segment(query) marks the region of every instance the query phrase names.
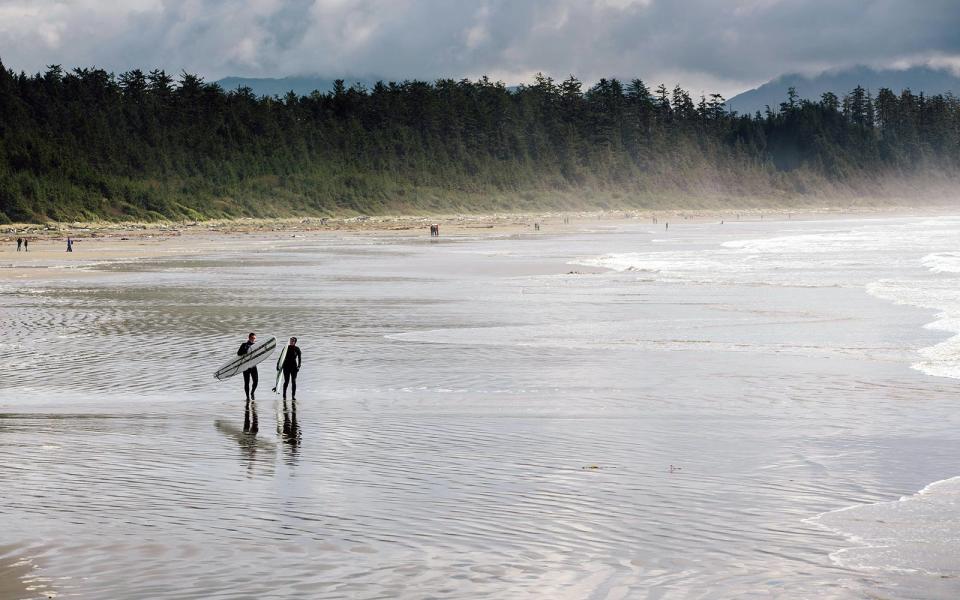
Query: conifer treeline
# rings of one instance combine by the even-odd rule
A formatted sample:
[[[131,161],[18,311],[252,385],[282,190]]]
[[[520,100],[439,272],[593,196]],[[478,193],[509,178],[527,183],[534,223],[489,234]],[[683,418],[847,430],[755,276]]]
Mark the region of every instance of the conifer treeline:
[[[680,87],[650,89],[640,80],[604,79],[587,90],[575,77],[559,82],[543,76],[514,90],[491,80],[379,83],[370,89],[337,84],[331,92],[258,99],[249,88],[226,91],[189,73],[175,79],[161,70],[115,75],[96,68],[65,71],[56,65],[32,77],[0,66],[0,221],[209,217],[500,209],[535,205],[559,194],[587,199],[602,192],[622,205],[644,206],[661,194],[696,194],[710,189],[731,196],[761,192],[810,193],[812,182],[850,182],[935,168],[954,169],[960,162],[960,103],[955,97],[879,89],[874,97],[860,86],[842,98],[828,92],[818,101],[798,100],[793,89],[780,107],[752,115],[732,114],[719,94],[696,98]]]

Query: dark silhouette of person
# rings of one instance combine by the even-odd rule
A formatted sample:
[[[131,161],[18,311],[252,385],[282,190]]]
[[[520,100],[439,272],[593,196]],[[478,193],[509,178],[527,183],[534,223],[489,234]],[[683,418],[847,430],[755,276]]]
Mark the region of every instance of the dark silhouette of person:
[[[247,400],[255,399],[255,393],[258,383],[258,372],[256,366],[253,366],[243,372],[244,388]],[[241,344],[237,352],[237,356],[244,356],[256,342],[256,333],[249,333],[247,341]]]
[[[27,238],[24,238],[23,242],[24,250],[26,253],[28,251],[28,247],[29,241]]]
[[[67,246],[66,251],[69,252],[73,252],[73,242],[70,236],[67,239]]]
[[[286,399],[288,384],[291,384],[291,398],[296,401],[296,378],[302,362],[301,355],[301,351],[297,346],[297,337],[290,337],[283,364],[278,359],[277,370],[282,370],[283,376],[282,399]]]
[[[16,241],[17,241],[17,252],[20,252],[24,241],[22,237],[18,237]]]

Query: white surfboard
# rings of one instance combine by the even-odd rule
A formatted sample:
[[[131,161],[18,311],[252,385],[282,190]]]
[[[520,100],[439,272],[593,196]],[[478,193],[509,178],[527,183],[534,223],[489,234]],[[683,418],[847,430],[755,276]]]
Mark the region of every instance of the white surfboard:
[[[281,384],[283,372],[283,365],[289,344],[286,344],[282,349],[278,359],[277,366],[277,370],[275,384],[272,391],[276,393],[280,393],[281,388]]]
[[[266,360],[276,348],[276,337],[268,337],[265,341],[259,342],[250,347],[246,354],[234,357],[214,373],[214,377],[219,380],[225,380]]]

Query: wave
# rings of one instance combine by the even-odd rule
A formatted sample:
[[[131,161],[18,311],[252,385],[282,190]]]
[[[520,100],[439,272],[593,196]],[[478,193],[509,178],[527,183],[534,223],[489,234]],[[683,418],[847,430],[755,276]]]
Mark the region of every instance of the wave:
[[[921,259],[921,263],[934,273],[960,273],[960,253],[956,252],[945,252],[943,253],[937,253],[929,254]]]
[[[922,348],[917,351],[922,359],[913,363],[911,367],[923,373],[933,376],[960,379],[960,280],[954,277],[937,279],[880,280],[867,285],[867,292],[876,297],[902,305],[912,306],[936,311],[936,320],[925,325],[924,329],[947,332],[951,335],[947,339],[932,346]],[[944,273],[942,260],[927,254],[921,261],[933,273]]]
[[[926,374],[960,379],[960,279],[949,274],[960,274],[960,252],[942,250],[956,247],[956,240],[960,238],[960,219],[952,217],[931,220],[895,219],[830,229],[764,238],[730,240],[711,247],[694,250],[613,253],[575,260],[571,264],[605,268],[616,272],[641,274],[656,281],[675,283],[799,287],[863,287],[870,295],[899,304],[934,310],[938,316],[926,328],[952,334],[946,341],[917,350],[920,359],[910,366]],[[896,280],[891,275],[905,275]]]
[[[853,506],[820,514],[808,521],[844,536],[856,545],[833,553],[829,556],[838,566],[860,570],[874,570],[916,574],[941,578],[952,578],[960,576],[960,555],[955,551],[956,540],[960,538],[960,519],[957,515],[957,508],[960,504],[960,476],[932,483],[913,495],[895,501]]]

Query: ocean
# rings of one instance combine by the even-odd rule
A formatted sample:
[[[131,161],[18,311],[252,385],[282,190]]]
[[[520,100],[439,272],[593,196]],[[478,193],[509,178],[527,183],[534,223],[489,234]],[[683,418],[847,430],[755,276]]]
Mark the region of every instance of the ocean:
[[[0,476],[2,483],[0,563],[19,567],[20,598],[752,598],[954,598],[960,595],[960,562],[954,547],[960,528],[960,381],[960,216],[805,220],[648,223],[628,220],[565,234],[478,236],[279,234],[226,239],[198,255],[101,262],[54,279],[0,282]],[[250,333],[298,338],[304,356],[295,404],[272,393],[273,364],[262,362],[255,404],[247,410],[240,377],[219,383],[211,375]]]

